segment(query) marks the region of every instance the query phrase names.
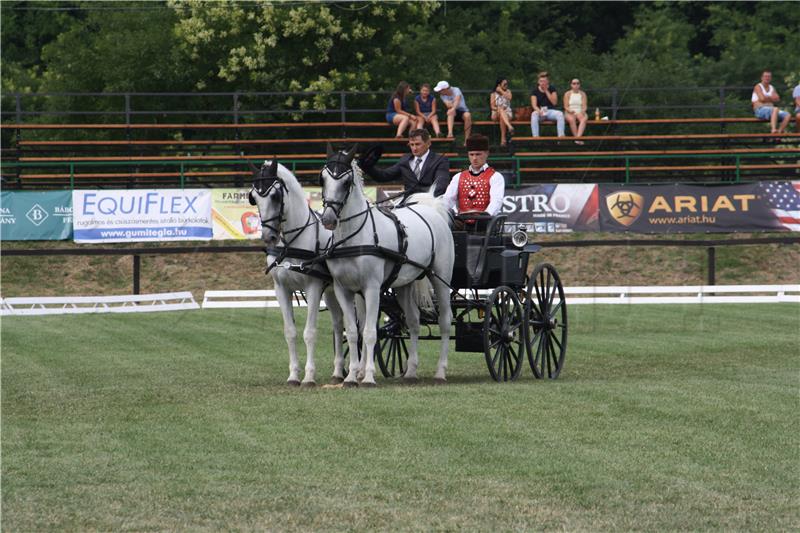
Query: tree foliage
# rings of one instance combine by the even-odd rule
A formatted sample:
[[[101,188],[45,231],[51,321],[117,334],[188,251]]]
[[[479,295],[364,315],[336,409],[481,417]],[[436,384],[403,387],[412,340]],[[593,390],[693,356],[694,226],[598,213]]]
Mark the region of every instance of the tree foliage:
[[[764,68],[772,69],[776,81],[794,85],[800,76],[800,11],[789,2],[575,2],[313,2],[165,0],[158,2],[2,2],[2,87],[4,92],[111,92],[115,91],[192,92],[233,92],[312,91],[322,93],[300,100],[289,98],[283,103],[298,107],[324,107],[328,102],[327,92],[342,90],[390,92],[401,78],[414,85],[446,79],[465,89],[490,90],[497,75],[508,76],[517,95],[525,97],[539,70],[548,70],[562,91],[569,78],[579,76],[587,87],[634,87],[751,86]]]

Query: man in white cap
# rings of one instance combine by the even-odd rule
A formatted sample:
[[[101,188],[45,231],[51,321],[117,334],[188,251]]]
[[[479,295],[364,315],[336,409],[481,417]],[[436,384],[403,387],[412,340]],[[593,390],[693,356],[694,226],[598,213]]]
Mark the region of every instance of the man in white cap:
[[[470,137],[472,124],[471,115],[465,102],[463,94],[458,87],[451,87],[447,81],[443,80],[438,82],[433,90],[440,95],[441,99],[447,108],[447,126],[448,130],[447,137],[452,139],[455,120],[463,120],[465,136],[465,146],[466,144],[466,139]]]

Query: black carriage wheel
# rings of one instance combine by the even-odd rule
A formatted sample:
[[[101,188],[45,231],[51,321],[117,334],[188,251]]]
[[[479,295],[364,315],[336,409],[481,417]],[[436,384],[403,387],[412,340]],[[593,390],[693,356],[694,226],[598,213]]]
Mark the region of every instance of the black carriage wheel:
[[[490,374],[497,381],[504,381],[515,380],[519,375],[522,367],[525,344],[524,319],[522,306],[515,292],[510,287],[502,286],[495,289],[487,300],[483,329],[485,357]]]
[[[400,317],[389,315],[385,321],[380,320],[380,315],[377,330],[378,336],[378,340],[375,347],[375,358],[384,377],[388,378],[400,376],[404,375],[406,369],[409,356],[406,340],[405,332]]]
[[[556,379],[562,370],[566,352],[568,327],[566,302],[563,287],[557,272],[551,264],[542,263],[536,266],[528,284],[525,309],[528,360],[535,377],[540,379],[546,376],[550,379]]]

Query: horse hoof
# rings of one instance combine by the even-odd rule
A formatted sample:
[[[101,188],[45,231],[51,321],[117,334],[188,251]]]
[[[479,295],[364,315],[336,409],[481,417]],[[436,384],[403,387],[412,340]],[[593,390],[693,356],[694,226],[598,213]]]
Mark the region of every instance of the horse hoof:
[[[301,382],[295,379],[289,379],[291,380],[287,380],[287,385],[291,386],[292,387],[299,387]]]
[[[419,383],[419,379],[416,377],[403,377],[403,383],[409,385],[414,385]]]
[[[444,378],[434,378],[433,382],[435,386],[436,385],[445,385],[447,384],[447,380]]]
[[[377,387],[377,384],[374,382],[361,382],[360,386],[366,388],[373,388]]]
[[[359,385],[357,381],[343,381],[343,383],[342,383],[344,388],[357,388]]]
[[[332,384],[336,385],[341,384],[343,383],[344,379],[340,377],[335,377],[335,376],[331,378],[329,383]]]
[[[302,382],[301,385],[302,388],[312,388],[316,387],[316,382],[314,381],[310,381],[306,382]]]

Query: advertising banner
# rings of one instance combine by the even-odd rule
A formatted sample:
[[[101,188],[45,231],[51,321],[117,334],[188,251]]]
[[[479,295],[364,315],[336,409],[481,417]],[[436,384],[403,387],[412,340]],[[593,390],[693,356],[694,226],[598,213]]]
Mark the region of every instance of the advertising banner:
[[[250,205],[248,200],[249,188],[213,189],[212,196],[213,239],[221,240],[261,239],[261,228],[260,219],[257,207]],[[304,187],[308,203],[313,210],[321,212],[322,208],[321,187]],[[365,187],[365,195],[373,201],[376,197],[376,187]]]
[[[10,241],[29,240],[62,240],[72,238],[72,195],[70,191],[26,192],[10,191],[0,193],[0,240]]]
[[[75,242],[93,243],[104,242],[176,241],[187,240],[206,240],[212,238],[211,208],[211,191],[204,189],[161,189],[157,190],[77,190],[72,192],[74,212],[74,229],[73,234]]]
[[[526,186],[516,189],[506,189],[502,211],[507,217],[507,223],[525,225],[528,231],[538,233],[565,233],[575,231],[599,231],[598,212],[598,193],[596,184],[543,184]],[[378,200],[389,198],[394,205],[402,199],[402,187],[387,187],[379,188]]]
[[[659,186],[613,185],[600,185],[600,227],[601,231],[652,233],[766,231],[800,231],[800,182],[766,182],[716,187],[708,186],[695,186],[676,184]]]
[[[507,189],[503,204],[502,213],[507,215],[507,222],[512,223],[525,224],[529,231],[537,233],[564,233],[576,231],[599,231],[598,212],[598,190],[596,184],[543,184],[523,187],[516,189]]]

